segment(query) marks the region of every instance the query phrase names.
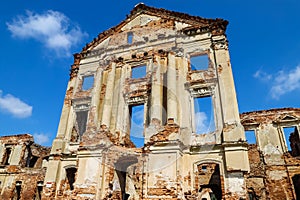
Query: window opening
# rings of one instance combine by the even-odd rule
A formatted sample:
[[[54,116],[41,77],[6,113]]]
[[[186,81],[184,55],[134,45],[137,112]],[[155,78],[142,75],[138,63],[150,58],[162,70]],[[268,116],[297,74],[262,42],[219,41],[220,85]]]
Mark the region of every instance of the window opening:
[[[127,35],[127,42],[128,44],[132,44],[133,42],[133,33],[131,32],[130,31]]]
[[[288,150],[289,151],[293,150],[291,149],[290,136],[294,131],[296,127],[283,127],[283,131],[286,143]]]
[[[131,116],[130,125],[130,140],[134,143],[137,148],[144,146],[144,104],[140,104],[142,105],[138,105],[130,106],[130,118]]]
[[[202,54],[204,55],[191,56],[190,60],[191,70],[205,70],[207,69],[209,65],[209,61],[208,56],[207,54]]]
[[[245,133],[246,139],[249,145],[250,144],[256,144],[256,138],[255,131],[253,130],[246,130]]]
[[[292,179],[294,187],[294,190],[296,194],[296,199],[299,200],[300,198],[300,174],[297,174],[293,176]]]
[[[32,155],[30,160],[29,165],[28,167],[33,168],[35,165],[39,157],[35,156]]]
[[[21,188],[22,182],[21,181],[17,181],[16,183],[15,190],[14,198],[12,199],[16,200],[20,200],[21,194]]]
[[[2,163],[4,165],[9,165],[9,160],[11,152],[11,148],[8,148],[8,146],[5,150],[5,152],[3,156]]]
[[[142,78],[146,76],[146,65],[139,65],[141,66],[132,67],[131,72],[132,70],[131,74],[131,78],[137,79],[138,78]]]
[[[248,189],[248,194],[249,200],[258,200],[259,199],[256,194],[253,188],[252,187]]]
[[[215,131],[214,111],[213,108],[212,97],[210,96],[206,97],[200,97],[194,98],[194,104],[195,124],[195,129],[196,133],[209,133]]]
[[[41,181],[37,182],[37,184],[36,193],[34,199],[35,200],[41,200],[41,198],[43,187],[43,183],[44,182]]]
[[[75,124],[72,129],[71,133],[70,142],[77,142],[79,138],[77,124]]]
[[[164,79],[163,88],[163,94],[167,94],[168,95],[163,95],[162,108],[162,124],[166,124],[168,121],[167,116],[168,118],[167,112],[168,114],[168,96],[169,96],[168,92],[172,94],[170,95],[174,95],[174,93],[170,90],[168,89],[167,84],[167,75],[165,72],[163,79]]]
[[[116,170],[117,175],[118,177],[121,190],[122,198],[123,199],[127,200],[128,199],[130,195],[126,193],[126,179],[127,173],[126,171],[122,171]]]
[[[82,91],[83,90],[88,90],[93,87],[94,81],[94,77],[92,74],[91,76],[87,76],[83,77]]]
[[[118,160],[115,164],[115,170],[118,177],[120,187],[121,191],[121,198],[122,200],[126,200],[129,199],[130,195],[126,190],[128,189],[126,186],[126,182],[129,177],[127,175],[128,172],[127,171],[130,166],[135,163],[137,163],[137,159],[138,158],[129,156],[130,157],[123,157]]]
[[[201,164],[197,166],[198,170],[198,172],[197,176],[199,181],[198,183],[199,191],[198,198],[200,199],[207,198],[213,200],[217,200],[222,199],[222,186],[219,165],[214,163],[204,163],[206,164]],[[206,166],[206,171],[201,171],[203,170],[203,166]]]
[[[30,167],[31,168],[35,167],[35,165],[39,157],[32,155],[32,151],[30,145],[27,145],[26,148],[27,154],[26,163],[26,167]]]
[[[86,130],[86,127],[88,115],[88,111],[77,111],[76,114],[76,120],[78,128],[79,134],[80,138]]]
[[[26,162],[25,166],[28,167],[29,167],[30,159],[32,154],[30,144],[28,145],[26,145],[26,151],[27,157],[26,158]]]
[[[75,175],[77,171],[77,169],[73,167],[71,168],[67,168],[66,170],[66,174],[70,189],[71,190],[75,189],[74,188],[74,185],[73,185],[75,181]]]
[[[297,157],[295,156],[300,156],[300,141],[299,134],[298,130],[296,126],[292,126],[294,127],[285,127],[283,128],[284,134],[286,141],[288,149],[288,150],[292,156]]]

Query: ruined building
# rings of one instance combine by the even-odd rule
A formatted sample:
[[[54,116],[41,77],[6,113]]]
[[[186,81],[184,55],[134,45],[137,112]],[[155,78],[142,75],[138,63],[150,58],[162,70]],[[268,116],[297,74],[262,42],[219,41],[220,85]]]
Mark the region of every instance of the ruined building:
[[[222,19],[207,19],[171,11],[149,7],[139,3],[120,24],[100,34],[83,48],[82,52],[75,54],[56,138],[53,143],[44,180],[35,178],[31,185],[43,184],[42,199],[77,199],[81,200],[96,199],[107,200],[120,199],[137,200],[184,199],[188,200],[255,199],[300,199],[300,144],[299,137],[300,109],[277,109],[239,114],[228,48],[228,44],[225,33],[228,22]],[[21,174],[16,174],[11,179],[9,188],[3,189],[1,194],[14,193],[21,193],[19,199],[29,199],[22,196],[27,187],[17,177]],[[11,168],[6,166],[5,176],[12,170],[21,170],[15,166]],[[3,144],[1,148],[11,153],[9,144]],[[20,162],[12,162],[8,164],[24,165],[24,161]],[[26,162],[31,167],[32,155]]]
[[[300,109],[292,108],[287,108],[285,109],[277,109],[244,113],[240,116],[242,125],[244,126],[246,137],[250,138],[248,141],[248,154],[250,166],[250,170],[246,177],[246,186],[249,196],[253,199],[295,199],[300,200],[300,142],[299,138],[300,122]]]
[[[50,148],[43,147],[39,145],[34,143],[33,136],[26,134],[21,135],[7,136],[0,137],[0,193],[1,191],[0,199],[7,200],[13,200],[28,199],[39,200],[41,199],[44,182],[45,174],[50,152]]]

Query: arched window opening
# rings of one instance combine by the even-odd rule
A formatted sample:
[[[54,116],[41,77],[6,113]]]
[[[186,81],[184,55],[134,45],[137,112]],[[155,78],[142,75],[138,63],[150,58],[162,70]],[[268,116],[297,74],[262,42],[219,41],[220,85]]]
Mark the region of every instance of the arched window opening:
[[[201,199],[221,200],[222,198],[222,190],[221,177],[220,172],[219,165],[215,163],[203,163],[205,164],[200,164],[197,166],[198,170],[197,178],[199,182],[198,184],[199,192],[198,196],[200,200]]]

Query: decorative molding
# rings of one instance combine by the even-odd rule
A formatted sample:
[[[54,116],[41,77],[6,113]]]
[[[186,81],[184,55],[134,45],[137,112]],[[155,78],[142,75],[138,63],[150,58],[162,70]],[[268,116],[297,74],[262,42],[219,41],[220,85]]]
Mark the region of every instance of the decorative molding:
[[[197,85],[199,86],[194,86],[189,88],[190,93],[192,96],[192,97],[198,98],[196,97],[201,97],[212,96],[213,95],[215,90],[215,86],[213,85],[201,85],[203,86]]]
[[[212,48],[215,50],[222,50],[220,49],[224,50],[228,50],[228,40],[227,42],[226,38],[221,38],[223,39],[214,40],[213,38],[212,44]]]
[[[89,110],[89,109],[91,105],[91,97],[85,97],[87,98],[73,99],[72,98],[72,103],[73,107],[76,112],[79,111],[84,111]]]
[[[130,97],[126,96],[125,98],[128,105],[131,105],[142,104],[146,103],[148,97],[146,95],[142,95],[140,96]]]

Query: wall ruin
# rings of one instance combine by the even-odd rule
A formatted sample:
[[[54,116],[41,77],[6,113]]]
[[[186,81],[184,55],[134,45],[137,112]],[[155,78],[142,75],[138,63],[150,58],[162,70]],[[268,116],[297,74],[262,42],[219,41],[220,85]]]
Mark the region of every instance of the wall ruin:
[[[250,172],[247,178],[247,188],[253,199],[300,199],[299,192],[300,157],[298,153],[299,139],[299,133],[300,109],[292,108],[288,108],[284,109],[278,109],[250,112],[241,114],[241,120],[246,130],[255,130],[256,144],[252,144],[248,146],[248,152],[250,164]],[[284,128],[292,127],[293,132],[285,133]]]
[[[32,199],[36,200],[41,199],[44,182],[45,175],[50,152],[50,148],[43,147],[35,143],[32,136],[28,134],[5,136],[0,137],[0,157],[2,161],[0,167],[0,195],[1,199],[6,199],[23,200]]]
[[[111,200],[116,199],[129,200],[188,199],[215,200],[248,199],[299,199],[300,163],[300,142],[299,133],[300,109],[291,108],[257,111],[239,114],[228,48],[228,43],[225,33],[228,22],[222,19],[208,19],[138,4],[120,24],[100,34],[83,48],[81,52],[74,55],[74,64],[72,65],[59,125],[51,150],[35,144],[30,134],[0,137],[0,163],[0,182],[2,199],[76,199],[80,200],[99,199]],[[209,99],[209,109],[198,100]],[[248,130],[254,131],[254,138],[249,138]],[[142,105],[144,109],[132,109]],[[292,131],[286,135],[285,130]]]

